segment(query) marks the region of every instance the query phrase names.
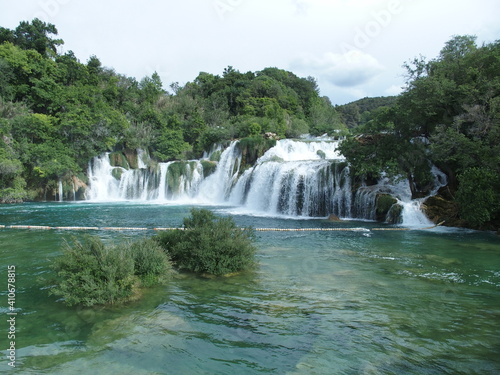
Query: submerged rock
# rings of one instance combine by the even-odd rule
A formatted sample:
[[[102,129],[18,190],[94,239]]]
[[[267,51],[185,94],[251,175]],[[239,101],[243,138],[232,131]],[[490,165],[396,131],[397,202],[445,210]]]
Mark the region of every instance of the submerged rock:
[[[341,219],[337,216],[333,214],[330,214],[328,218],[328,220],[334,222],[339,222],[343,220]]]

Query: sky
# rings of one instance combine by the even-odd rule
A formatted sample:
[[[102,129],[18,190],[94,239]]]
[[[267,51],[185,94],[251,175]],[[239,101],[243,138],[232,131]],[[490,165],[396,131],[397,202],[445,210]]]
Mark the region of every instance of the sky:
[[[500,39],[500,0],[182,0],[21,0],[0,0],[0,26],[13,29],[23,20],[28,21],[37,18],[55,25],[64,44],[58,53],[65,53],[71,50],[83,64],[93,55],[97,56],[104,66],[114,69],[117,73],[141,79],[157,71],[166,90],[174,81],[183,84],[194,80],[201,71],[221,75],[225,67],[232,66],[241,72],[256,72],[269,66],[291,71],[300,77],[312,76],[316,79],[322,96],[328,96],[333,104],[341,105],[364,97],[395,95],[401,93],[405,80],[404,63],[421,55],[429,59],[436,58],[444,45],[453,35],[476,35],[478,44],[493,42]]]

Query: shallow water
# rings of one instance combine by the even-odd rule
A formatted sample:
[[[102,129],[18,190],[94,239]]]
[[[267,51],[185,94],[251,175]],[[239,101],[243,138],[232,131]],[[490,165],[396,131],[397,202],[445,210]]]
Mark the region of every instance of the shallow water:
[[[50,260],[59,255],[63,242],[85,233],[76,231],[0,229],[1,273],[0,338],[5,354],[8,348],[7,265],[16,265],[16,369],[9,368],[6,354],[0,362],[0,372],[26,374],[397,374],[498,374],[500,369],[500,238],[494,234],[444,228],[404,231],[374,231],[382,224],[356,221],[332,223],[320,219],[303,220],[235,215],[234,220],[241,226],[284,228],[324,227],[363,228],[367,231],[303,232],[258,232],[258,270],[231,277],[207,279],[181,273],[167,285],[146,291],[142,299],[124,306],[90,309],[68,308],[47,293],[40,279],[51,277]],[[0,206],[0,225],[16,225],[147,227],[177,227],[189,213],[189,206],[124,203],[39,203]],[[152,235],[153,231],[120,232],[91,231],[110,243]],[[218,214],[225,215],[232,212],[230,208],[214,207]]]

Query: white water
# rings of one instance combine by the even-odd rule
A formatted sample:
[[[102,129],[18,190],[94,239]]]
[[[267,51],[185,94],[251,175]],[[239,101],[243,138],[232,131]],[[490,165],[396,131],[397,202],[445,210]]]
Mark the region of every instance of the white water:
[[[59,180],[58,183],[58,201],[61,202],[63,201],[63,185],[61,180]]]
[[[134,200],[164,203],[173,202],[234,206],[247,213],[261,215],[282,215],[296,217],[325,217],[331,214],[344,218],[374,219],[377,194],[390,194],[398,199],[398,203],[403,207],[402,216],[404,225],[417,226],[432,225],[420,209],[421,200],[411,200],[411,193],[407,182],[394,182],[384,178],[378,185],[361,187],[353,196],[349,169],[338,149],[339,141],[310,141],[280,140],[259,159],[254,166],[242,171],[242,155],[237,141],[233,142],[221,154],[217,167],[213,173],[205,178],[202,163],[198,161],[159,163],[153,166],[146,153],[138,151],[139,169],[127,169],[111,166],[108,153],[96,158],[89,164],[89,175],[90,187],[87,198],[94,201],[117,201]],[[438,180],[445,176],[434,171]],[[436,183],[437,189],[441,183]]]
[[[231,192],[229,199],[230,204],[241,206],[252,212],[262,214],[294,216],[327,216],[334,212],[337,216],[350,217],[351,186],[347,168],[339,168],[335,162],[344,160],[337,150],[338,142],[305,142],[289,140],[281,140],[258,160],[253,168],[246,170],[238,180]]]
[[[210,204],[224,204],[229,196],[231,189],[237,180],[241,164],[241,153],[237,147],[237,142],[232,142],[230,146],[221,154],[220,160],[214,173],[208,176],[205,180],[201,182],[199,192],[197,197],[200,202]]]

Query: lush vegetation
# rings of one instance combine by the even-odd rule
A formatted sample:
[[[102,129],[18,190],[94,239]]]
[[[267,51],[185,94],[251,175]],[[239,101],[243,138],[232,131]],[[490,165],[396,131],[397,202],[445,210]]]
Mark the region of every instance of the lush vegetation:
[[[336,106],[336,109],[339,113],[343,122],[344,122],[349,129],[355,128],[365,124],[374,119],[377,113],[383,108],[388,108],[393,106],[397,100],[397,96],[390,96],[386,97],[366,97],[344,105]]]
[[[140,288],[164,283],[171,277],[174,267],[179,270],[192,272],[205,275],[221,276],[254,268],[256,247],[254,246],[255,234],[251,228],[238,228],[231,217],[218,217],[209,210],[201,209],[192,209],[191,216],[184,219],[184,227],[177,230],[163,232],[153,237],[114,246],[107,246],[97,237],[87,236],[82,240],[74,239],[72,244],[66,242],[62,255],[54,259],[51,266],[56,273],[56,279],[44,282],[50,285],[50,294],[61,297],[67,306],[89,306],[122,303],[138,297]]]
[[[190,217],[184,219],[184,227],[178,230],[163,232],[157,236],[157,240],[170,256],[176,267],[182,270],[203,274],[220,276],[249,269],[254,266],[256,249],[253,244],[254,238],[254,233],[251,228],[238,228],[231,217],[218,218],[210,211],[203,209],[193,209]]]
[[[51,294],[60,296],[68,306],[78,305],[89,306],[100,304],[111,304],[123,302],[132,299],[140,286],[149,286],[166,281],[171,274],[172,266],[169,258],[155,240],[146,239],[120,246],[106,246],[99,238],[88,236],[82,241],[75,239],[73,245],[67,243],[63,250],[63,255],[55,259],[53,263],[53,268],[56,272],[57,278],[51,288]]]
[[[352,136],[340,147],[359,175],[378,176],[382,173],[406,176],[415,197],[427,193],[429,188],[431,162],[446,173],[449,179],[446,197],[456,204],[458,214],[469,226],[480,228],[498,228],[500,214],[500,41],[478,47],[473,36],[457,36],[447,42],[438,57],[429,61],[421,57],[406,65],[408,76],[406,89],[391,107],[384,106],[374,111],[373,119],[357,127]]]
[[[166,91],[157,73],[138,81],[103,66],[95,55],[85,63],[80,62],[71,51],[60,55],[56,49],[64,42],[57,37],[56,27],[36,19],[30,22],[21,22],[14,31],[0,27],[0,202],[12,202],[33,199],[53,199],[59,180],[67,187],[85,184],[88,160],[105,151],[122,151],[143,148],[157,161],[196,158],[215,143],[246,137],[244,153],[246,163],[250,164],[275,138],[294,137],[304,133],[350,136],[341,146],[354,171],[368,181],[383,174],[407,178],[415,198],[429,192],[431,177],[431,162],[448,175],[449,183],[446,198],[456,206],[457,215],[468,226],[487,228],[499,221],[500,209],[498,193],[500,185],[499,157],[500,77],[499,41],[478,46],[472,36],[457,36],[448,41],[437,58],[430,60],[420,57],[406,64],[407,84],[405,91],[397,97],[366,98],[341,106],[332,106],[327,97],[321,97],[314,78],[301,78],[290,72],[271,67],[255,72],[240,72],[229,65],[220,76],[203,72],[184,86],[174,83]]]
[[[71,51],[64,54],[57,54],[57,47],[63,44],[62,39],[56,39],[57,30],[55,26],[36,19],[31,22],[23,22],[14,30],[0,28],[0,202],[38,198],[52,199],[58,180],[70,184],[74,175],[85,181],[85,172],[90,159],[105,151],[142,148],[159,161],[199,157],[216,142],[273,132],[280,137],[292,137],[309,132],[317,134],[328,132],[341,131],[344,127],[335,109],[327,99],[319,96],[317,85],[313,78],[300,78],[290,72],[274,68],[267,68],[261,71],[242,73],[231,67],[224,70],[222,76],[202,72],[191,82],[182,87],[176,82],[170,86],[170,93],[164,89],[159,76],[155,73],[139,81],[119,74],[103,66],[97,57],[93,56],[85,63],[81,63]]]

